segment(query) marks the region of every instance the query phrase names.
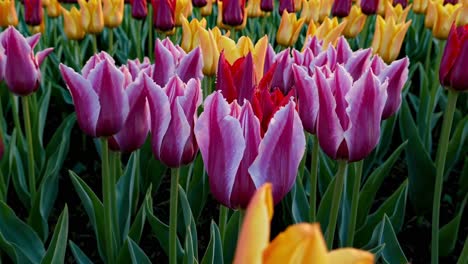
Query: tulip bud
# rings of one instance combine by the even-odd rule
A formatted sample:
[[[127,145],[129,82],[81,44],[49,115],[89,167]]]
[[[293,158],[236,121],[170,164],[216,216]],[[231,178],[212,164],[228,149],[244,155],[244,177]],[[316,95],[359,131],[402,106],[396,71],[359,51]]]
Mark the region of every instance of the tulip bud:
[[[212,0],[207,0],[207,4],[204,6],[200,8],[201,14],[203,16],[210,16],[212,14],[212,10],[213,2]],[[219,8],[218,11],[219,13]]]
[[[81,16],[80,12],[77,8],[73,6],[70,11],[67,10],[62,7],[62,12],[64,19],[64,32],[68,39],[73,40],[80,40],[84,38],[85,34],[84,28],[82,27],[81,20]]]
[[[307,36],[316,36],[318,40],[323,40],[323,49],[327,48],[329,44],[335,45],[346,26],[348,21],[343,21],[340,23],[338,23],[338,19],[335,17],[331,20],[327,16],[318,28],[312,20],[309,26],[307,32]]]
[[[413,3],[413,12],[419,14],[425,14],[426,12],[429,0],[414,0]]]
[[[250,0],[247,2],[247,6],[246,8],[248,17],[252,18],[264,16],[266,14],[262,11],[261,6],[261,0]]]
[[[386,3],[385,14],[385,19],[387,20],[390,18],[388,17],[393,17],[396,23],[402,23],[406,22],[406,19],[409,12],[411,8],[411,5],[410,5],[403,9],[403,7],[399,4],[396,6],[392,6],[389,1]]]
[[[383,0],[361,0],[360,5],[363,13],[367,15],[371,15],[376,14],[378,9],[379,3],[379,1],[385,1]]]
[[[439,79],[442,85],[448,88],[460,91],[468,91],[468,74],[466,74],[466,63],[468,59],[468,25],[462,26],[458,26],[452,25],[441,61],[439,73]]]
[[[146,18],[148,12],[147,7],[147,1],[145,0],[131,0],[132,13],[132,17],[136,19],[142,20]]]
[[[216,38],[214,35],[215,29],[221,34],[217,26],[213,31],[209,29],[207,30],[199,25],[198,32],[198,38],[200,42],[201,51],[203,59],[203,74],[210,76],[214,75],[216,73],[219,55],[219,51],[218,46],[216,42]]]
[[[317,22],[318,22],[319,18],[320,4],[320,0],[303,0],[302,9],[300,17],[305,19],[305,23],[308,24],[312,21]]]
[[[456,21],[458,15],[461,10],[461,4],[454,5],[450,4],[443,5],[440,3],[430,3],[435,6],[435,16],[434,23],[432,27],[433,36],[439,39],[447,39],[450,29],[451,25]]]
[[[33,26],[35,26],[40,25],[43,19],[43,11],[42,7],[41,0],[24,0],[24,15],[26,24]]]
[[[183,18],[187,18],[188,17],[192,14],[192,9],[193,9],[191,0],[176,0],[175,23],[176,26],[182,26],[182,22]]]
[[[304,23],[304,18],[297,19],[295,12],[290,14],[285,10],[283,13],[276,37],[276,41],[281,45],[287,47],[292,46],[296,43],[303,25]]]
[[[353,0],[335,0],[333,6],[332,11],[332,15],[338,17],[345,17],[349,15],[351,9],[352,1]]]
[[[233,26],[238,26],[242,25],[244,20],[245,14],[245,0],[224,0],[222,6],[222,23],[226,25]]]
[[[176,0],[152,0],[153,10],[153,24],[155,28],[161,31],[165,32],[173,30],[175,26],[175,10]]]
[[[333,2],[334,1],[326,0],[320,0],[319,18],[318,22],[322,22],[327,18],[328,18],[332,8]]]
[[[199,27],[206,28],[206,21],[203,17],[203,19],[199,21],[198,19],[192,19],[189,23],[188,21],[185,17],[181,17],[182,29],[182,34],[181,47],[185,52],[189,52],[200,45],[200,39],[198,33]]]
[[[17,12],[16,12],[14,0],[0,0],[0,12],[3,16],[0,16],[0,27],[17,26],[18,22]]]
[[[210,2],[212,1],[210,0],[192,0],[192,2],[193,6],[198,7],[203,7],[207,5],[209,1]]]

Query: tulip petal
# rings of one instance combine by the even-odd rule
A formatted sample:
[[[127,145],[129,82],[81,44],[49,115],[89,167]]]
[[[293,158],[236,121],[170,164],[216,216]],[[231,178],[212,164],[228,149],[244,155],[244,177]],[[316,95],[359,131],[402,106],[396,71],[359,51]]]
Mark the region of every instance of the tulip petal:
[[[408,78],[408,72],[409,60],[407,57],[402,59],[395,61],[390,65],[383,70],[379,77],[381,83],[388,79],[388,85],[387,90],[388,98],[387,98],[383,112],[382,119],[386,119],[393,115],[399,108],[401,104],[401,93],[405,83]]]
[[[316,125],[319,108],[318,94],[318,90],[315,82],[314,77],[310,77],[304,68],[293,64],[293,70],[295,78],[298,97],[299,114],[302,121],[304,127],[307,132],[314,134],[316,133]]]
[[[175,59],[173,55],[170,50],[165,47],[159,39],[156,39],[155,48],[155,61],[152,78],[156,83],[161,86],[165,86],[171,76],[175,73],[176,69],[176,64]]]
[[[328,253],[328,259],[329,263],[352,264],[373,264],[374,262],[374,258],[373,254],[369,253],[369,252],[352,248],[342,248],[340,249],[334,250]]]
[[[101,107],[99,103],[99,99],[97,94],[91,86],[90,82],[77,73],[71,68],[61,63],[59,67],[63,78],[68,88],[71,93],[77,115],[78,124],[83,131],[87,134],[94,137],[96,134],[96,127]]]
[[[352,88],[346,96],[346,100],[349,104],[346,111],[350,119],[350,124],[349,129],[344,132],[344,136],[348,147],[349,155],[349,161],[351,162],[360,160],[366,157],[376,146],[379,140],[380,134],[380,121],[387,97],[387,82],[381,83],[370,69],[359,80],[355,82]]]
[[[363,75],[363,74],[369,67],[370,62],[369,58],[370,58],[372,54],[372,50],[370,49],[365,49],[363,50],[359,50],[353,53],[353,54],[348,60],[344,66],[349,73],[353,78],[353,80],[355,80],[359,79],[359,77]]]
[[[216,84],[216,89],[222,91],[224,95],[228,102],[231,102],[237,99],[237,87],[234,82],[233,76],[231,71],[231,67],[226,59],[223,51],[220,55],[219,60],[217,73]],[[242,57],[238,60],[244,60]]]
[[[250,263],[251,264],[262,264],[262,254],[269,244],[270,236],[270,224],[273,214],[272,184],[266,183],[257,190],[252,198],[246,211],[239,237],[233,263],[238,264]]]
[[[204,105],[204,112],[200,115],[198,120],[195,125],[195,134],[209,178],[211,192],[216,199],[226,206],[230,207],[230,199],[237,171],[245,149],[245,141],[243,137],[242,129],[238,120],[229,115],[230,110],[228,104],[225,100],[220,92],[216,92],[206,98]]]
[[[55,48],[48,48],[39,52],[37,52],[36,57],[37,62],[39,66],[41,66],[44,60],[54,49]]]
[[[190,79],[194,78],[203,79],[202,67],[203,69],[203,60],[201,54],[200,48],[197,48],[188,53],[187,55],[182,58],[177,69],[177,74],[181,80],[186,84]]]
[[[253,97],[255,86],[255,76],[253,60],[252,54],[249,52],[245,57],[237,60],[232,67],[233,75],[232,77],[235,81],[238,87],[237,91],[238,93],[236,98],[238,102],[242,103],[246,100],[250,101]]]
[[[88,76],[92,70],[96,67],[97,64],[103,60],[107,60],[113,64],[115,64],[115,62],[113,58],[107,53],[103,51],[97,54],[96,54],[89,59],[83,67],[81,73],[82,71],[82,76],[87,79],[88,79]]]
[[[32,49],[36,48],[35,47],[38,43],[40,41],[41,33],[38,33],[26,38],[26,40],[28,44],[31,48]]]
[[[273,183],[273,196],[276,205],[290,190],[295,182],[296,177],[299,164],[303,156],[305,149],[305,137],[302,124],[300,120],[299,116],[295,110],[295,103],[291,100],[286,106],[277,111],[271,120],[263,139],[259,146],[258,155],[248,170],[257,188],[267,182]]]

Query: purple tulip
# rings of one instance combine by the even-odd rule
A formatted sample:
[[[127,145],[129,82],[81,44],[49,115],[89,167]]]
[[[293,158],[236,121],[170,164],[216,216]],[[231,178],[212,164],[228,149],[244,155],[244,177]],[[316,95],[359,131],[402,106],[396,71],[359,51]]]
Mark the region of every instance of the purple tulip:
[[[345,17],[349,15],[351,8],[352,4],[352,0],[335,0],[333,4],[332,11],[332,15],[338,17]]]
[[[176,0],[152,0],[153,12],[153,24],[156,29],[163,31],[171,31],[175,26],[175,12]]]
[[[132,0],[130,1],[132,13],[132,17],[136,19],[145,19],[147,15],[148,10],[147,9],[147,0]]]
[[[344,159],[351,162],[360,160],[366,157],[375,147],[379,141],[380,133],[380,124],[383,111],[387,97],[387,88],[388,82],[381,83],[378,77],[373,73],[372,68],[365,72],[356,82],[342,65],[338,65],[334,71],[329,70],[324,72],[326,66],[321,68],[315,67],[315,77],[319,101],[319,110],[317,120],[317,134],[320,146],[325,153],[334,159]]]
[[[33,26],[35,26],[40,25],[43,19],[43,14],[42,1],[40,0],[24,0],[24,15],[26,24]]]
[[[0,82],[4,79],[5,69],[6,58],[5,51],[1,43],[1,37],[2,35],[0,33]]]
[[[273,11],[274,5],[274,1],[272,0],[261,0],[260,6],[261,10],[265,12],[269,12]]]
[[[223,0],[222,5],[223,3],[222,10],[222,20],[223,24],[229,25],[232,26],[238,26],[243,24],[245,13],[245,1],[247,0]]]
[[[294,0],[279,0],[279,7],[278,11],[281,16],[285,10],[289,13],[294,13],[295,11]]]
[[[133,60],[128,60],[127,62],[127,66],[130,73],[132,77],[132,81],[133,79],[134,81],[143,70],[146,73],[150,76],[152,71],[152,66],[148,57],[145,57],[141,63],[138,58]]]
[[[102,52],[90,58],[83,68],[81,76],[72,69],[63,64],[60,64],[60,71],[71,93],[77,115],[78,122],[82,130],[87,134],[94,137],[106,137],[115,135],[121,130],[127,118],[129,111],[129,99],[127,93],[132,90],[125,90],[125,85],[128,80],[129,72],[125,77],[124,73],[115,66],[114,61],[107,53]]]
[[[380,0],[361,0],[361,9],[363,13],[367,15],[371,15],[376,14],[378,9],[379,3]],[[383,1],[385,0],[381,0]]]
[[[406,8],[408,4],[408,0],[393,0],[393,6],[397,6],[399,4],[404,8]]]
[[[294,78],[292,74],[292,65],[294,61],[290,54],[290,50],[288,49],[276,54],[270,44],[269,46],[266,55],[264,67],[264,76],[271,74],[271,78],[269,86],[273,89],[276,88],[280,89],[283,94],[288,94],[294,85]],[[274,67],[274,65],[278,65]]]
[[[10,91],[19,96],[26,96],[36,91],[39,87],[41,75],[40,68],[39,68],[43,61],[53,50],[53,48],[48,48],[34,55],[34,48],[39,41],[40,37],[40,33],[27,38],[23,37],[20,32],[13,27],[9,27],[4,31],[0,37],[4,52],[4,56],[0,50],[0,69],[3,73],[3,77]],[[2,72],[0,72],[0,76],[1,78]]]
[[[215,198],[224,205],[231,208],[245,208],[256,189],[266,182],[272,182],[274,202],[277,203],[287,194],[294,184],[299,164],[305,149],[305,138],[302,125],[295,109],[295,104],[292,100],[285,106],[279,109],[272,118],[267,131],[262,138],[260,121],[255,114],[249,101],[245,101],[241,108],[235,100],[230,104],[226,101],[221,92],[217,91],[207,97],[204,103],[204,110],[195,126],[195,133],[209,178],[210,188]]]
[[[199,79],[190,79],[186,84],[177,76],[172,77],[163,89],[144,74],[144,83],[146,88],[150,111],[151,119],[152,149],[155,157],[169,167],[178,167],[192,162],[198,150],[198,146],[194,134],[194,126],[197,116],[197,108],[201,103],[202,97],[201,84]]]
[[[468,59],[468,25],[460,26],[452,25],[448,38],[446,46],[445,46],[440,65],[439,76],[440,83],[445,87],[460,91],[468,91],[468,75],[466,71],[466,63]]]
[[[186,54],[184,50],[177,45],[176,47],[167,37],[165,40],[161,41],[156,38],[155,49],[155,63],[152,78],[159,86],[165,86],[172,76],[176,75],[185,83],[194,78],[201,79],[203,76],[202,70],[203,66],[203,59],[201,56],[201,52],[199,48],[197,48]]]
[[[210,0],[192,0],[192,2],[193,6],[198,7],[202,7],[206,6],[208,2],[206,1],[212,1]]]

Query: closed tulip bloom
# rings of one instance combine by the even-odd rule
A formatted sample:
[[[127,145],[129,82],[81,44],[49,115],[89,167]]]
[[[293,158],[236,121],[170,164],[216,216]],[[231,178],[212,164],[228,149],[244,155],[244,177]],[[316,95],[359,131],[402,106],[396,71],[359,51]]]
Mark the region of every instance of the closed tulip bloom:
[[[439,73],[439,78],[442,85],[449,88],[461,91],[468,91],[468,80],[466,72],[466,62],[468,59],[468,25],[464,26],[452,26],[442,58]]]
[[[247,3],[246,9],[248,17],[252,18],[264,16],[265,14],[263,10],[262,12],[261,5],[261,0],[248,0]]]
[[[273,11],[274,5],[274,1],[272,0],[261,0],[261,5],[260,3],[261,10],[265,12],[269,12]]]
[[[379,5],[379,1],[385,1],[383,0],[361,0],[360,5],[363,13],[367,15],[372,15],[377,13]]]
[[[289,13],[295,13],[295,11],[294,0],[279,0],[279,6],[278,11],[281,16],[283,14],[285,10]]]
[[[393,6],[401,5],[404,9],[405,8],[408,6],[408,0],[393,0]]]
[[[424,24],[426,28],[432,29],[432,28],[434,24],[436,15],[437,15],[436,4],[443,4],[443,0],[428,0],[428,3],[425,18]]]
[[[24,3],[24,15],[26,24],[30,25],[31,26],[35,26],[40,25],[43,19],[43,11],[41,3],[41,0],[25,0]]]
[[[240,30],[244,28],[245,28],[247,20],[247,16],[245,13],[245,0],[230,0],[231,5],[236,6],[237,10],[241,10],[241,15],[239,15],[233,16],[238,13],[237,11],[229,12],[225,12],[224,9],[224,5],[228,2],[224,1],[222,2],[218,2],[217,7],[218,7],[217,18],[217,25],[219,28],[228,30],[233,28],[236,29]],[[230,22],[236,21],[236,25],[232,24],[234,23],[228,24],[225,21],[225,13],[229,22],[229,20],[233,20]],[[242,18],[241,22],[239,23],[239,18]]]
[[[216,86],[216,90],[222,91],[224,96],[229,103],[231,103],[236,100],[239,102],[243,102],[246,100],[250,101],[254,93],[255,84],[256,84],[253,60],[252,56],[250,53],[245,57],[240,58],[232,65],[228,63],[224,56],[224,52],[222,52],[219,59]]]
[[[214,75],[216,73],[219,57],[219,51],[215,36],[214,35],[215,29],[221,34],[218,28],[216,27],[213,31],[209,29],[207,30],[199,26],[198,32],[197,32],[201,50],[203,61],[203,74],[210,76]]]
[[[323,21],[318,27],[311,21],[308,27],[307,36],[312,36],[310,37],[316,36],[318,39],[323,41],[323,48],[326,49],[329,44],[336,45],[338,39],[347,25],[347,21],[343,21],[340,23],[338,23],[338,20],[335,16],[332,20],[326,17]]]
[[[212,1],[210,0],[192,0],[192,2],[193,6],[198,7],[203,7],[207,5],[209,1],[210,2]]]
[[[198,47],[187,54],[182,48],[173,44],[168,37],[165,40],[161,41],[156,38],[155,51],[155,63],[152,75],[153,80],[160,86],[165,86],[172,76],[177,75],[183,82],[187,82],[193,78],[201,79],[203,75],[202,72],[203,62],[200,50]]]
[[[396,23],[393,17],[391,17],[387,20],[384,20],[382,17],[378,16],[373,40],[372,45],[373,52],[380,55],[385,62],[390,63],[398,57],[405,35],[411,23],[411,20],[405,23]]]
[[[425,14],[426,12],[429,0],[414,0],[413,3],[413,12],[417,14]]]
[[[165,32],[173,30],[175,26],[175,12],[176,0],[152,0],[153,10],[153,24],[155,28],[161,31]]]
[[[129,60],[127,62],[127,67],[130,74],[132,78],[132,80],[134,80],[138,77],[141,72],[145,72],[148,76],[151,76],[152,70],[152,65],[148,57],[145,57],[141,63],[139,59]]]
[[[385,16],[386,4],[389,3],[393,4],[392,0],[379,0],[378,3],[377,14],[382,15],[380,16]]]
[[[104,21],[104,25],[109,28],[113,28],[117,27],[121,24],[123,20],[124,4],[124,0],[103,0],[103,9]]]
[[[294,0],[294,8],[295,6],[294,10],[296,13],[302,10],[302,0]]]
[[[123,128],[129,112],[129,101],[127,91],[125,90],[126,82],[125,76],[123,72],[115,66],[114,61],[111,56],[104,52],[95,55],[89,59],[83,68],[81,75],[77,73],[71,68],[63,64],[60,64],[60,70],[63,78],[72,96],[77,116],[78,123],[83,132],[93,137],[107,137],[115,135]]]
[[[0,0],[0,13],[3,14],[0,18],[0,27],[17,26],[18,22],[17,12],[16,12],[14,0]]]
[[[198,148],[194,133],[194,126],[197,115],[197,108],[201,104],[202,96],[201,85],[199,79],[190,79],[186,84],[177,76],[172,77],[165,87],[161,87],[145,76],[145,81],[147,88],[147,95],[150,108],[151,122],[151,138],[153,154],[159,160],[169,167],[178,167],[188,164],[193,161]]]
[[[142,20],[146,18],[147,16],[148,11],[147,6],[147,1],[145,0],[131,0],[132,17],[136,19]]]
[[[86,32],[93,34],[98,34],[102,32],[104,28],[104,20],[102,8],[102,4],[101,0],[77,0],[80,6],[81,18],[82,25]]]
[[[58,0],[50,0],[49,4],[48,4],[46,9],[47,11],[47,15],[52,18],[56,18],[60,16],[61,14],[61,6]]]
[[[360,7],[356,5],[353,5],[352,7],[349,15],[342,20],[346,21],[346,25],[343,31],[343,35],[347,37],[348,38],[355,38],[362,30],[365,24],[367,17],[366,15],[362,13]]]
[[[10,91],[19,96],[26,96],[36,91],[39,87],[41,77],[40,66],[44,60],[53,50],[53,48],[48,48],[35,54],[34,53],[34,49],[40,38],[40,34],[37,34],[30,37],[26,38],[18,31],[14,27],[10,26],[0,35],[1,44],[4,50],[4,57],[2,58],[4,70],[4,79]]]
[[[278,203],[291,189],[295,181],[299,164],[305,149],[305,138],[301,122],[295,108],[295,103],[291,101],[275,113],[264,136],[261,135],[259,119],[255,115],[250,102],[245,100],[240,107],[235,100],[230,105],[220,92],[216,92],[207,97],[204,103],[204,110],[195,126],[195,133],[209,178],[211,192],[216,199],[224,205],[230,208],[245,208],[257,188],[267,182],[271,182],[274,189],[273,196],[274,203]],[[284,162],[276,162],[280,159]]]
[[[222,4],[222,23],[226,25],[233,26],[238,26],[242,25],[244,20],[245,14],[245,0],[224,0]]]
[[[326,0],[320,0],[320,1],[319,20],[317,21],[321,23],[322,22],[327,18],[328,18],[330,13],[331,13],[333,2],[334,1]]]
[[[332,9],[332,15],[338,17],[344,17],[348,16],[351,10],[352,0],[335,0]]]
[[[285,10],[283,13],[276,37],[277,43],[285,47],[292,46],[297,42],[300,32],[304,23],[304,18],[297,19],[295,12],[290,14]]]
[[[311,21],[318,22],[319,18],[320,4],[320,0],[303,0],[301,13],[300,18],[304,18],[306,24],[309,24]]]
[[[266,183],[257,190],[249,203],[241,229],[234,258],[234,264],[251,263],[308,263],[331,264],[343,263],[350,264],[370,264],[374,263],[374,256],[368,252],[351,248],[344,248],[328,251],[319,224],[300,223],[290,226],[283,232],[281,232],[270,244],[270,232],[271,222],[273,215],[273,209],[272,189],[275,190],[271,183]]]
[[[69,11],[62,7],[62,12],[64,20],[64,24],[63,26],[65,34],[69,40],[79,40],[83,39],[85,35],[85,31],[81,23],[81,14],[79,10],[75,7],[73,6],[70,11]]]
[[[433,3],[435,6],[436,13],[433,26],[432,27],[432,32],[434,36],[439,39],[447,39],[450,29],[452,25],[456,20],[461,9],[461,4],[454,5],[450,4],[443,5],[438,3]]]
[[[191,0],[176,0],[175,17],[175,25],[178,26],[182,26],[183,21],[182,23],[183,18],[187,18],[187,17],[191,16],[193,8]]]
[[[146,72],[142,72],[134,81],[130,79],[130,84],[125,86],[125,91],[128,97],[129,107],[129,113],[121,130],[115,135],[109,138],[109,147],[113,150],[128,153],[132,152],[140,148],[145,142],[148,135],[150,119],[149,118],[149,107],[147,102],[146,93],[148,86],[145,76],[152,83]]]
[[[385,14],[385,18],[387,21],[389,17],[392,16],[396,22],[397,23],[403,23],[405,22],[410,9],[411,9],[411,5],[410,5],[403,9],[402,5],[398,4],[399,5],[393,6],[389,3],[391,2],[387,2],[386,5]]]
[[[206,28],[206,23],[207,25],[206,19],[202,18],[204,19],[199,20],[195,18],[193,19],[189,22],[186,17],[181,17],[182,27],[182,33],[181,48],[186,52],[188,52],[192,50],[200,45],[200,40],[198,32],[199,31],[199,27],[204,28]]]

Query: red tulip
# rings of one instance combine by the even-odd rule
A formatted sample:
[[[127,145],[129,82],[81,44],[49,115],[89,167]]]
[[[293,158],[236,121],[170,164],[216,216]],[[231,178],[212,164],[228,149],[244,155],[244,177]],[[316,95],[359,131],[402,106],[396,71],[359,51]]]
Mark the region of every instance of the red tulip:
[[[175,26],[175,10],[176,0],[152,0],[153,10],[153,24],[156,29],[163,31],[171,31]]]
[[[3,77],[10,91],[17,95],[26,96],[32,93],[38,89],[41,77],[40,66],[45,58],[53,51],[53,48],[48,48],[34,55],[34,48],[40,40],[40,33],[27,38],[23,37],[20,32],[13,27],[9,26],[0,36],[1,41],[4,51],[4,56],[0,50],[0,78],[3,71]]]
[[[468,58],[468,25],[462,26],[458,26],[452,25],[444,51],[440,65],[439,78],[442,85],[460,91],[468,91],[468,75],[466,69]]]
[[[33,26],[35,26],[40,25],[43,19],[43,15],[42,2],[41,0],[24,0],[24,12],[25,20],[26,24]]]
[[[351,9],[352,1],[353,0],[335,0],[333,4],[332,11],[332,15],[338,17],[345,17],[349,15]]]
[[[272,0],[261,0],[261,2],[260,6],[262,11],[267,12],[271,12],[273,10],[274,6],[274,1]]]
[[[147,15],[148,10],[147,9],[147,0],[132,0],[130,1],[132,12],[132,17],[136,19],[145,19]]]

